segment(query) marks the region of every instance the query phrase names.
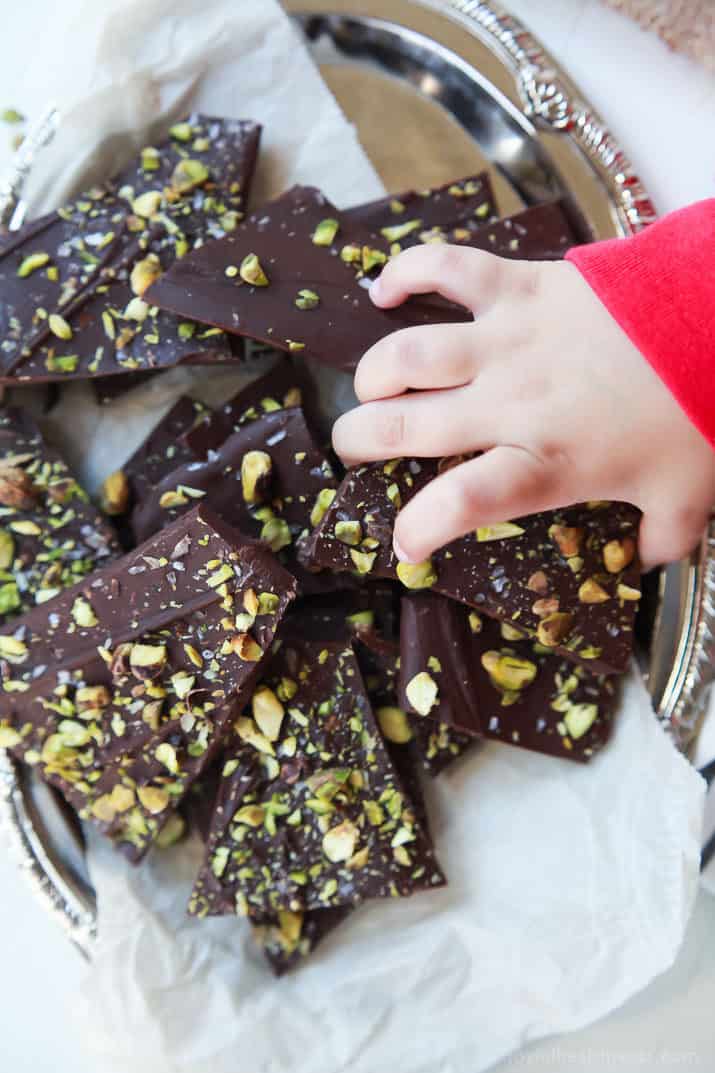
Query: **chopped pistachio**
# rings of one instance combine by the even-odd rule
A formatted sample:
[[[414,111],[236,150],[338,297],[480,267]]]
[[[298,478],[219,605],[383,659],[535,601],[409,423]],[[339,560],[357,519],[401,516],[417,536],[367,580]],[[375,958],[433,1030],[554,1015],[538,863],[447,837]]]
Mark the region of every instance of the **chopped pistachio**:
[[[384,706],[377,709],[375,714],[383,734],[389,741],[399,744],[407,743],[412,737],[412,731],[406,714],[401,708],[392,706]]]
[[[58,314],[50,314],[48,321],[49,328],[53,335],[62,340],[67,341],[71,340],[73,335],[71,327],[65,319]]]
[[[72,617],[76,624],[82,628],[90,628],[97,625],[98,621],[90,602],[85,598],[81,597],[77,597],[74,601],[71,611]]]
[[[50,259],[49,254],[42,252],[37,252],[26,257],[20,265],[17,271],[17,276],[21,278],[26,278],[39,269],[44,267],[49,263]]]
[[[178,194],[186,194],[207,181],[209,177],[209,171],[201,161],[188,158],[178,161],[171,178],[171,185]]]
[[[10,532],[4,529],[0,529],[0,570],[4,571],[9,569],[14,561],[15,549],[14,540]]]
[[[108,476],[103,482],[100,495],[100,504],[104,512],[112,516],[120,515],[126,512],[129,502],[130,490],[127,478],[122,470],[118,470]]]
[[[148,219],[154,216],[158,211],[161,205],[162,199],[162,194],[158,191],[146,191],[132,201],[132,210],[137,216]]]
[[[310,514],[310,522],[313,527],[317,526],[323,519],[334,499],[336,494],[336,490],[332,488],[324,488],[318,494]]]
[[[259,450],[253,450],[248,452],[243,456],[241,464],[241,482],[244,501],[249,504],[260,503],[266,498],[273,466],[271,457],[267,452]]]
[[[397,577],[406,588],[414,590],[429,588],[437,582],[437,573],[432,561],[428,559],[420,563],[415,563],[398,562],[396,569]]]
[[[172,775],[178,774],[179,768],[178,760],[175,748],[169,742],[162,742],[155,748],[155,756],[158,762],[162,764]]]
[[[476,537],[477,541],[482,542],[511,538],[519,536],[524,533],[524,529],[512,522],[505,522],[503,523],[496,523],[490,526],[480,527],[476,530]]]
[[[360,522],[356,520],[344,520],[336,522],[334,529],[335,536],[340,542],[353,547],[358,546],[362,538],[362,528]]]
[[[27,660],[29,653],[27,646],[22,640],[11,636],[0,636],[0,658],[12,664],[22,664]]]
[[[260,539],[268,545],[273,552],[277,552],[290,545],[292,541],[292,537],[289,526],[285,520],[273,517],[265,522],[261,530]]]
[[[563,720],[570,735],[575,741],[584,736],[594,723],[598,715],[598,708],[596,704],[590,703],[582,703],[578,704],[572,704],[565,713]]]
[[[320,246],[330,246],[333,242],[339,230],[339,221],[329,218],[320,222],[316,227],[312,237],[313,244]]]
[[[368,574],[372,570],[376,557],[376,552],[362,552],[354,548],[350,548],[350,557],[359,574]]]
[[[193,136],[193,129],[188,122],[181,122],[172,126],[169,131],[170,136],[175,139],[182,142],[189,142]]]
[[[359,830],[351,821],[346,819],[342,823],[328,831],[323,837],[322,846],[325,855],[332,863],[339,863],[347,860],[353,856],[359,836]]]
[[[254,692],[251,703],[253,717],[258,728],[271,743],[278,740],[285,712],[283,705],[273,690],[266,686],[261,686]]]
[[[498,689],[512,692],[517,692],[529,685],[535,680],[537,673],[537,664],[529,660],[519,658],[507,653],[500,653],[496,651],[488,651],[482,654],[481,661],[482,665],[487,672],[491,681]]]
[[[381,228],[381,234],[390,242],[397,242],[422,227],[422,221],[418,219],[414,219],[397,225]]]
[[[246,283],[258,287],[269,286],[269,280],[260,263],[259,259],[255,253],[249,253],[242,261],[239,271],[241,279]]]
[[[145,292],[161,275],[161,265],[158,258],[155,254],[150,253],[144,258],[136,262],[133,267],[130,274],[130,283],[133,293],[141,298]]]
[[[413,677],[407,685],[405,691],[410,704],[415,711],[422,716],[427,716],[438,701],[438,687],[433,677],[426,671],[422,671]]]
[[[308,289],[303,289],[299,291],[294,303],[297,308],[303,311],[307,311],[317,308],[320,303],[320,296],[315,292]]]

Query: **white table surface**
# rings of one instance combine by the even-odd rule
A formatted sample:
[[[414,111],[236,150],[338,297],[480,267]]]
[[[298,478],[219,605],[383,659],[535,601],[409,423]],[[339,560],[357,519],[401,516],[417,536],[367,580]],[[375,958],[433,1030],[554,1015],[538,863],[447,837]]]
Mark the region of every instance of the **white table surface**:
[[[571,73],[628,151],[661,212],[715,194],[715,78],[667,49],[657,40],[592,0],[510,0],[509,8],[526,22]],[[654,1070],[670,1073],[715,1069],[715,899],[702,891],[681,952],[673,968],[609,1018],[576,1034],[535,1044],[498,1067],[499,1073],[526,1070],[578,1073]],[[83,962],[53,921],[41,909],[10,859],[0,852],[0,1069],[6,1073],[103,1073],[85,1051],[73,1023],[73,1009],[83,973]],[[24,0],[3,13],[3,62],[0,66],[0,108],[15,106],[31,115],[46,102],[37,99],[32,76],[32,42],[42,37],[46,16],[55,9],[55,0]],[[58,79],[62,78],[63,42],[57,42]],[[236,1073],[253,1073],[237,1066]]]

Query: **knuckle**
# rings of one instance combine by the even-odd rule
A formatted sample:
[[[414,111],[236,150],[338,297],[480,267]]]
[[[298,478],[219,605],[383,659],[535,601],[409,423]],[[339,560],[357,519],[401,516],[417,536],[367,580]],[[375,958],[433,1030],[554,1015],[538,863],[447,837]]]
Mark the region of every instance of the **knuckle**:
[[[388,357],[399,369],[412,369],[421,363],[422,353],[422,348],[414,332],[410,330],[405,330],[394,333],[389,339],[388,348]]]
[[[389,453],[396,453],[405,441],[406,423],[404,412],[390,406],[376,408],[374,416],[375,434],[378,443]]]

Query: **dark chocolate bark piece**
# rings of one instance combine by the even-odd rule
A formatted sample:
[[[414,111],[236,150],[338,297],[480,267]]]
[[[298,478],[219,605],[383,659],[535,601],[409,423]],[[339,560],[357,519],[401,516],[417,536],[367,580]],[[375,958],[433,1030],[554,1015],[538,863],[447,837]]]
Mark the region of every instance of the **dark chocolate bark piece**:
[[[531,260],[561,260],[567,251],[579,241],[560,202],[556,201],[533,206],[507,218],[490,222],[485,226],[477,226],[471,222],[450,228],[445,235],[446,241],[489,251],[502,257]]]
[[[351,914],[352,908],[343,906],[334,908],[299,912],[283,910],[271,917],[266,917],[262,923],[253,923],[253,936],[276,976],[281,976],[299,965],[319,944],[324,938],[338,927]]]
[[[462,322],[473,319],[466,310],[429,298],[413,298],[395,310],[380,310],[370,301],[367,288],[371,274],[385,263],[385,253],[370,246],[369,235],[342,223],[339,211],[314,188],[296,187],[254,214],[234,232],[217,242],[209,242],[175,263],[147,292],[147,300],[180,316],[206,323],[235,334],[262,341],[286,352],[302,351],[336,368],[352,371],[364,352],[383,336],[401,327],[449,321]]]
[[[0,316],[0,366],[3,382],[56,380],[114,375],[171,366],[181,362],[230,360],[232,353],[227,337],[165,315],[142,301],[149,282],[192,247],[236,227],[243,214],[244,200],[255,165],[259,134],[256,124],[197,116],[172,128],[170,140],[158,149],[143,149],[141,157],[108,186],[91,191],[54,216],[26,228],[0,256],[0,282],[4,282]]]
[[[298,406],[306,413],[306,403],[311,400],[312,388],[306,375],[285,358],[281,358],[269,372],[250,383],[219,408],[209,413],[184,437],[194,456],[198,458],[204,457],[207,452],[219,448],[231,434],[243,426],[267,413]]]
[[[400,704],[427,725],[435,718],[469,733],[482,732],[486,737],[572,760],[587,761],[605,744],[610,735],[617,697],[617,681],[611,676],[593,675],[584,666],[576,666],[514,631],[509,624],[490,619],[434,593],[416,593],[403,598],[401,637]]]
[[[128,514],[136,503],[141,502],[161,480],[179,466],[193,460],[193,452],[187,447],[184,437],[209,411],[205,404],[183,395],[155,426],[144,441],[116,473],[109,476],[104,482],[102,494],[103,504],[108,513],[119,516]]]
[[[414,767],[418,766],[435,778],[477,743],[473,736],[462,733],[446,723],[422,718],[405,710],[399,698],[400,642],[382,637],[374,631],[357,633],[355,646],[364,680],[379,726],[389,746],[392,757],[411,790],[414,784]],[[411,767],[413,773],[411,777],[405,775]]]
[[[328,461],[311,436],[300,408],[293,407],[267,413],[242,427],[205,461],[187,463],[174,470],[143,496],[133,514],[132,523],[137,540],[145,539],[172,519],[189,510],[193,502],[200,498],[230,524],[265,542],[291,570],[299,572],[303,589],[321,585],[319,577],[302,570],[296,555],[297,541],[328,506],[338,484]],[[334,580],[328,575],[325,582],[334,589]]]
[[[402,460],[359,466],[348,473],[319,526],[301,548],[309,566],[341,571],[352,570],[364,577],[398,577],[408,589],[431,589],[523,630],[566,658],[584,663],[599,672],[625,672],[632,650],[634,621],[640,593],[640,570],[636,546],[641,513],[631,505],[620,503],[587,503],[481,528],[437,551],[429,562],[415,565],[399,564],[392,550],[392,532],[397,510],[453,460]]]
[[[317,645],[291,638],[278,647],[269,669],[244,712],[236,721],[233,756],[223,768],[223,782],[204,864],[191,897],[189,912],[200,916],[238,913],[254,916],[284,909],[299,912],[354,905],[370,897],[404,896],[445,883],[428,838],[418,822],[376,727],[352,648],[336,644]]]
[[[120,553],[120,549],[115,533],[105,517],[93,506],[59,454],[45,443],[37,427],[27,414],[17,409],[2,409],[0,415],[0,625],[53,597]]]
[[[62,792],[81,817],[92,821],[135,861],[141,858],[181,803],[193,781],[202,774],[230,728],[234,704],[255,679],[284,611],[294,594],[293,580],[268,553],[199,507],[131,554],[33,611],[0,634],[0,742]]]
[[[342,219],[352,228],[369,232],[374,242],[381,246],[406,248],[430,240],[436,235],[442,235],[446,230],[459,225],[477,228],[494,222],[498,214],[491,182],[487,171],[423,191],[405,191],[342,211]]]

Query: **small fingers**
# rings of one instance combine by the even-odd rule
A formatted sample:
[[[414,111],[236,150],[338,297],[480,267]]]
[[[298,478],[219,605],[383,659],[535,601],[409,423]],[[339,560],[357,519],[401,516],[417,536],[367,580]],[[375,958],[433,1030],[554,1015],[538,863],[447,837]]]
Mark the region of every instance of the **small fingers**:
[[[435,325],[404,329],[387,336],[376,344],[363,356],[355,375],[355,392],[361,403],[400,395],[410,389],[445,389],[463,385],[472,380],[477,371],[478,364],[475,348],[476,337],[473,323],[458,325]]]
[[[467,388],[456,388],[451,390],[422,392],[366,403],[341,416],[333,426],[333,447],[346,465],[399,457],[439,457],[468,453],[488,445],[489,431],[477,412],[474,396]]]
[[[555,506],[559,498],[558,484],[551,470],[533,455],[519,447],[503,446],[492,449],[482,456],[454,467],[431,482],[410,501],[397,517],[394,533],[394,548],[399,559],[411,562],[420,562],[428,558],[434,551],[476,528],[515,518]]]
[[[482,311],[492,305],[501,291],[509,287],[514,280],[523,278],[532,267],[528,263],[504,259],[484,251],[445,244],[427,244],[404,251],[388,263],[369,291],[373,302],[383,308],[392,308],[404,302],[410,295],[436,293],[473,311]]]

